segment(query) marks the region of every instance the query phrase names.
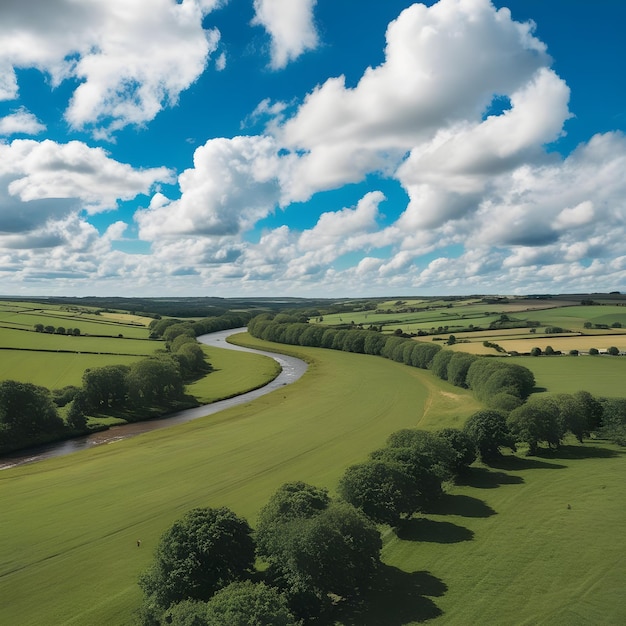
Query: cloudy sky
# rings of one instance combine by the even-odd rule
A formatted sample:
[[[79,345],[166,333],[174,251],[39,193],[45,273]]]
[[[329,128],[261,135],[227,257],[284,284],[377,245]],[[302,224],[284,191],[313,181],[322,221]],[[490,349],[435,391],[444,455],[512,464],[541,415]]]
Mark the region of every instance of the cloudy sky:
[[[355,296],[570,292],[626,290],[626,83],[624,79],[626,1],[613,0],[443,0],[418,3],[402,0],[3,0],[0,4],[0,295],[66,295]]]

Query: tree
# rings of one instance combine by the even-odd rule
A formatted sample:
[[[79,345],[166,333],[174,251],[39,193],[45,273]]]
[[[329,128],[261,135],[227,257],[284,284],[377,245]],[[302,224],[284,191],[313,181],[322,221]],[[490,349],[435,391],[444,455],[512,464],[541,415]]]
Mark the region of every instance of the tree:
[[[501,412],[493,410],[482,410],[473,414],[467,421],[464,427],[464,431],[473,442],[477,449],[480,456],[483,460],[488,460],[496,458],[501,455],[500,447],[508,447],[514,450],[515,446],[514,442],[508,429],[505,416]]]
[[[581,395],[561,394],[553,396],[559,412],[559,416],[562,432],[568,431],[575,435],[579,442],[583,443],[583,436],[589,432],[590,421],[588,419],[586,412],[586,404]]]
[[[403,516],[409,517],[420,508],[419,493],[412,478],[401,463],[379,459],[370,461],[349,467],[340,480],[338,487],[338,491],[342,498],[365,513],[374,522],[394,526],[398,524]]]
[[[461,352],[458,352],[453,354],[448,363],[447,370],[447,381],[454,385],[461,387],[467,387],[466,378],[468,371],[473,362],[479,358],[474,355]]]
[[[128,389],[127,378],[129,367],[124,365],[111,365],[87,370],[83,373],[83,387],[89,407],[95,410],[123,405],[126,399]]]
[[[528,446],[528,454],[533,455],[537,453],[538,443],[544,441],[550,446],[558,446],[564,434],[564,430],[560,420],[559,407],[552,397],[537,397],[529,400],[524,404],[512,411],[507,420],[507,424],[511,433],[517,442],[525,442]]]
[[[589,354],[590,355],[595,356],[599,354],[599,350],[595,348],[590,348],[588,352]]]
[[[276,539],[281,525],[296,519],[307,519],[317,514],[328,506],[330,499],[327,490],[316,487],[300,481],[283,484],[272,496],[259,513],[256,536],[258,551],[262,554],[271,553],[275,549],[272,544]]]
[[[154,563],[140,578],[139,583],[145,595],[145,603],[150,610],[163,611],[172,604],[186,599],[207,600],[219,589],[234,581],[244,579],[254,567],[254,543],[251,536],[251,528],[245,520],[236,516],[230,509],[223,508],[197,508],[190,511],[164,533],[156,547]]]
[[[67,424],[70,428],[81,431],[84,430],[87,424],[86,413],[89,407],[86,396],[86,393],[81,388],[74,396],[66,417]]]
[[[545,349],[545,355],[550,356],[554,355],[555,353],[554,348],[553,350],[552,346],[548,345]]]
[[[43,436],[62,433],[65,428],[65,424],[59,416],[49,390],[43,387],[11,380],[0,381],[0,424],[1,430],[0,445],[34,443]]]
[[[587,391],[582,390],[575,393],[574,396],[581,405],[587,424],[587,432],[585,434],[600,427],[602,421],[604,409],[602,403],[595,398]]]
[[[535,347],[531,349],[530,354],[532,356],[539,356],[543,353],[542,352],[541,348],[537,347]]]
[[[34,329],[35,331],[40,333],[44,332],[44,325],[40,323],[38,323],[34,325]]]
[[[435,435],[446,441],[452,449],[454,453],[454,458],[452,467],[455,474],[459,474],[466,470],[476,460],[477,454],[476,447],[467,433],[462,430],[454,428],[445,428],[435,432]]]
[[[620,355],[619,354],[619,350],[617,347],[613,346],[612,346],[608,348],[607,353],[608,354],[614,356]]]
[[[299,626],[300,621],[296,619],[290,610],[285,596],[276,589],[261,583],[255,584],[249,581],[233,582],[217,592],[208,602],[205,609],[206,621],[207,626]]]
[[[178,366],[171,357],[152,357],[133,363],[127,376],[128,394],[129,398],[134,405],[147,407],[157,405],[162,406],[166,403],[181,397],[183,390],[182,377]]]
[[[448,365],[455,353],[450,350],[441,350],[435,354],[432,360],[430,368],[433,373],[439,378],[443,380],[447,380]]]
[[[257,528],[257,548],[259,556],[269,563],[268,576],[286,592],[293,610],[301,617],[311,617],[319,612],[331,593],[344,597],[358,597],[367,589],[378,568],[381,545],[380,534],[365,515],[349,504],[330,501],[326,491],[301,482],[284,484],[272,497],[260,513]]]

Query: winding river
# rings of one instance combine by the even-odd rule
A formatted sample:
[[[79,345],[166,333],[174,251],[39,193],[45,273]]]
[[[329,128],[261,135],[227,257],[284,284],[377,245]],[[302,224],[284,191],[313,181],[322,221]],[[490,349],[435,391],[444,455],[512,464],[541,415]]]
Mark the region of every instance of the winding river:
[[[255,353],[270,357],[277,361],[281,367],[281,372],[273,381],[258,389],[224,400],[174,413],[166,417],[139,422],[114,426],[107,430],[75,438],[17,452],[0,458],[0,470],[64,455],[83,450],[99,445],[112,443],[123,439],[197,419],[255,399],[296,381],[305,373],[307,366],[305,362],[294,357],[243,347],[228,343],[226,339],[231,335],[247,331],[245,328],[237,328],[199,336],[197,340],[208,346]]]

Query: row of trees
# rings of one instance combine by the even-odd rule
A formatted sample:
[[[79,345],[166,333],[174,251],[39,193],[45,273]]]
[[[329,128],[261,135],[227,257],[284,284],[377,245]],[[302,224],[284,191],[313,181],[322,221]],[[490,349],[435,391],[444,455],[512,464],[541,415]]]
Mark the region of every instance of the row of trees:
[[[66,328],[62,326],[55,327],[51,325],[45,325],[41,323],[36,323],[34,327],[35,332],[53,334],[79,336],[82,334],[79,328]]]
[[[231,312],[215,317],[209,317],[193,321],[189,321],[172,318],[153,320],[149,326],[151,338],[162,338],[166,340],[171,340],[172,331],[168,330],[174,326],[178,328],[173,331],[175,336],[180,333],[182,328],[188,335],[196,337],[205,334],[233,328],[245,327],[252,317],[252,314],[247,312]]]
[[[252,319],[248,325],[248,332],[254,336],[266,340],[297,345],[320,347],[359,353],[378,355],[415,367],[431,370],[436,376],[457,386],[472,389],[476,396],[490,407],[507,411],[521,405],[533,390],[535,383],[534,375],[529,369],[522,366],[488,358],[444,349],[439,345],[428,342],[421,342],[405,337],[394,335],[385,335],[373,330],[343,329],[339,330],[320,325],[310,324],[304,319],[282,314],[277,315],[263,314]]]

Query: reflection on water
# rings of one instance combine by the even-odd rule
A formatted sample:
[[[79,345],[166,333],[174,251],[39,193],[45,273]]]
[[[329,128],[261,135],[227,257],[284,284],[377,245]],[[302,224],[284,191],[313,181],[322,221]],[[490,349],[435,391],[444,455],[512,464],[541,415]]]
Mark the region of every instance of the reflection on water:
[[[64,455],[83,450],[99,445],[108,444],[141,434],[194,420],[255,399],[297,380],[305,373],[308,364],[297,358],[233,345],[226,342],[227,336],[246,331],[245,327],[208,334],[198,337],[199,341],[209,346],[263,354],[275,359],[281,365],[281,373],[272,381],[263,387],[235,397],[171,414],[165,417],[142,422],[114,426],[107,430],[76,438],[17,452],[0,458],[0,470]]]

